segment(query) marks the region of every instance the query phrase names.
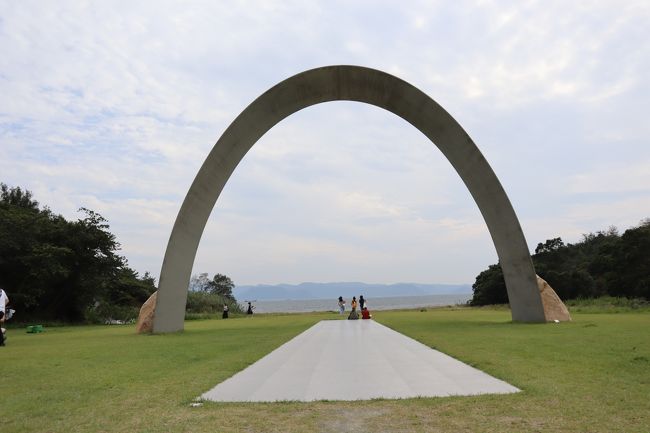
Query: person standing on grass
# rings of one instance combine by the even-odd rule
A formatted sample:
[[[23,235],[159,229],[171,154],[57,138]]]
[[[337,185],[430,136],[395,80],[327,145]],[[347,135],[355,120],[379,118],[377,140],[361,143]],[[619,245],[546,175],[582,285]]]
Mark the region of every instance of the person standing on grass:
[[[338,301],[339,310],[339,314],[343,314],[345,311],[345,302],[342,297],[343,296],[339,296]]]
[[[4,290],[0,287],[0,346],[5,346],[5,334],[6,330],[1,326],[5,323],[6,307],[9,303],[9,299]]]
[[[363,310],[365,306],[366,302],[363,296],[364,295],[360,295],[359,300],[359,306],[360,310]]]
[[[251,315],[253,314],[253,310],[254,308],[251,303],[252,302],[248,302],[248,306],[246,314]]]
[[[227,319],[229,316],[229,310],[227,304],[224,304],[223,308],[223,312],[222,317],[223,319]]]
[[[4,313],[6,312],[6,307],[9,303],[9,299],[5,291],[1,288],[0,289],[0,311]]]
[[[357,310],[358,304],[357,300],[355,296],[353,296],[351,303],[351,311],[348,317],[348,320],[358,320],[359,318],[358,312]]]
[[[5,331],[5,327],[4,329],[1,325],[3,324],[4,320],[4,312],[2,311],[0,311],[0,346],[5,346],[5,335],[4,337]]]

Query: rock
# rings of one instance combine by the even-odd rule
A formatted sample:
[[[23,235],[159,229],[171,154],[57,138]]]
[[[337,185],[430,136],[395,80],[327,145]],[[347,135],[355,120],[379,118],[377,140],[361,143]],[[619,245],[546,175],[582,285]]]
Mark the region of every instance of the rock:
[[[157,291],[155,291],[145,302],[140,309],[139,316],[137,321],[136,330],[137,333],[151,333],[153,330],[153,319],[155,311],[156,302],[157,298]]]
[[[543,304],[545,317],[547,322],[556,321],[571,321],[571,317],[567,308],[553,289],[545,280],[538,276],[537,277],[537,282]]]

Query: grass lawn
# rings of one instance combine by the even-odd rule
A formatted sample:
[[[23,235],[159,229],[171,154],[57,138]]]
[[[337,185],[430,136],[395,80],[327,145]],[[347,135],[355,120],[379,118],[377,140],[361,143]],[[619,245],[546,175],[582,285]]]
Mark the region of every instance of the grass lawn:
[[[288,403],[263,404],[207,403],[195,409],[189,405],[194,398],[253,362],[318,321],[340,317],[329,313],[274,315],[187,322],[184,334],[135,336],[133,326],[97,326],[49,328],[43,334],[27,334],[22,330],[10,330],[7,346],[0,349],[0,433],[59,432],[371,432],[650,432],[650,315],[648,311],[611,314],[573,313],[573,323],[537,325],[511,324],[509,310],[459,308],[384,312],[375,312],[375,319],[386,325],[519,387],[524,392],[509,395],[344,402]]]

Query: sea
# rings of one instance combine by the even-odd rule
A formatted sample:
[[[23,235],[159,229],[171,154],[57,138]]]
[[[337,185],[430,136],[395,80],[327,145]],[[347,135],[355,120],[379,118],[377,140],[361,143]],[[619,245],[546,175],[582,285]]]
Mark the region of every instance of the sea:
[[[472,294],[441,294],[439,295],[409,296],[391,297],[381,297],[373,298],[364,296],[368,309],[372,311],[377,310],[410,309],[464,304],[472,298]],[[338,311],[338,299],[312,299],[308,300],[267,300],[253,301],[256,313],[294,313],[311,312]],[[350,299],[346,299],[346,311],[349,311]]]

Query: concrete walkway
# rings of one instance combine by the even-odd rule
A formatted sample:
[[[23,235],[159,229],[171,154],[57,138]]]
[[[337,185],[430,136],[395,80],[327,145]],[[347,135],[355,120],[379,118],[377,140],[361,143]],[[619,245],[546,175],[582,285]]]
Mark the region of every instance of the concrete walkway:
[[[244,402],[339,400],[366,400],[376,398],[404,398],[507,393],[514,393],[520,390],[508,384],[371,320],[329,320],[320,322],[280,347],[262,359],[203,394],[200,398],[213,401]]]

